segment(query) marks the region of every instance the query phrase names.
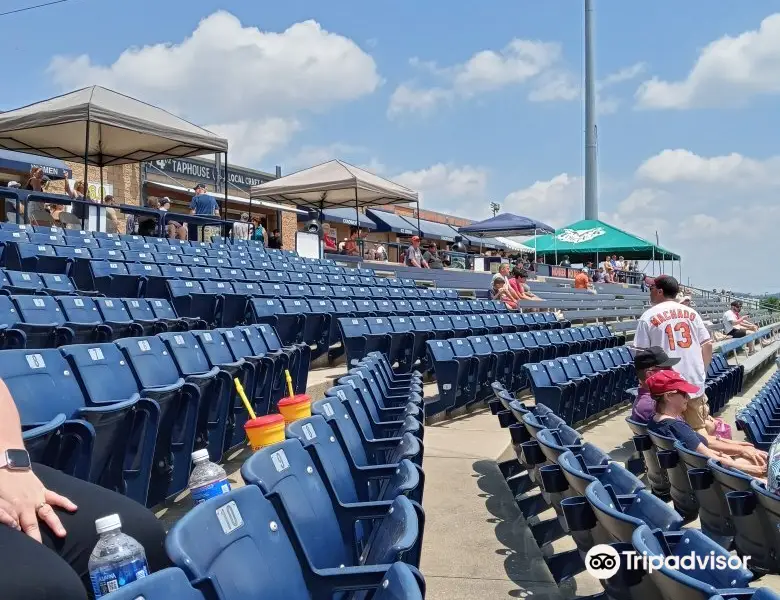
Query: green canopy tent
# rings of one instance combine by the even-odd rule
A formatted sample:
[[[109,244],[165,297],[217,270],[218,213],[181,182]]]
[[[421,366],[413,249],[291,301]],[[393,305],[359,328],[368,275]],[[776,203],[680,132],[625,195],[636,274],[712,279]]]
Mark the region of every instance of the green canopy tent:
[[[595,257],[596,262],[605,256],[616,254],[627,259],[648,260],[667,260],[680,261],[680,256],[660,246],[599,220],[581,220],[565,227],[557,229],[554,234],[537,236],[526,241],[525,245],[536,249],[537,254],[549,256],[554,254],[556,265],[560,256],[567,255],[573,260]]]

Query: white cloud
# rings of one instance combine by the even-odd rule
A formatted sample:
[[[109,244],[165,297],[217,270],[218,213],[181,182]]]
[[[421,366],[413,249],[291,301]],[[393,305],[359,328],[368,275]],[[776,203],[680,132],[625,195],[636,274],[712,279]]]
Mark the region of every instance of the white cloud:
[[[413,112],[421,114],[427,114],[431,112],[438,106],[444,102],[450,101],[454,96],[454,91],[437,87],[431,88],[415,87],[412,83],[398,85],[391,96],[387,114],[391,118],[406,112]]]
[[[726,186],[731,188],[749,186],[780,186],[780,155],[762,160],[746,157],[737,153],[721,156],[703,157],[684,149],[667,149],[643,162],[637,170],[637,176],[643,179],[663,184],[676,183],[694,183]]]
[[[470,218],[478,218],[489,210],[489,203],[485,196],[487,187],[488,171],[483,167],[467,165],[460,166],[440,163],[415,171],[406,171],[390,177],[392,181],[420,192],[421,208],[444,212]]]
[[[302,126],[300,119],[305,112],[319,112],[337,104],[352,101],[374,92],[381,83],[375,61],[351,39],[324,29],[314,20],[294,24],[282,32],[269,32],[243,24],[229,12],[218,11],[203,19],[189,36],[180,41],[128,48],[111,64],[99,64],[87,55],[53,57],[48,72],[56,84],[65,89],[99,84],[155,104],[197,123],[214,123],[231,134],[231,150],[253,162],[257,159],[251,152],[277,146]],[[271,138],[270,142],[258,141],[250,132]],[[218,82],[230,81],[229,92]]]
[[[455,68],[454,84],[456,89],[467,95],[479,92],[499,89],[507,85],[521,83],[539,74],[560,61],[562,53],[560,44],[547,42],[514,39],[501,51],[484,50],[476,53],[464,64]]]
[[[643,83],[636,94],[638,108],[659,109],[686,109],[702,107],[743,105],[755,96],[780,94],[780,12],[764,18],[758,29],[744,32],[734,37],[727,35],[708,44],[700,53],[693,67],[684,80],[666,81],[655,77]]]
[[[271,152],[275,152],[284,147],[301,127],[300,123],[296,119],[272,117],[259,120],[246,120],[228,123],[210,125],[205,128],[229,139],[229,150],[228,158],[231,163],[243,166],[260,164]]]
[[[335,159],[345,160],[352,163],[356,157],[365,155],[366,149],[362,147],[340,142],[336,142],[328,145],[321,146],[305,145],[299,149],[295,155],[289,159],[285,160],[285,164],[296,170],[310,167]]]
[[[571,101],[579,98],[581,94],[581,88],[578,82],[572,73],[565,71],[555,71],[546,73],[540,76],[535,83],[533,89],[529,92],[528,99],[533,102],[546,102],[559,100],[564,101]]]
[[[520,84],[528,84],[528,101],[535,102],[574,101],[581,97],[581,76],[566,67],[561,43],[514,39],[501,50],[484,50],[477,52],[463,63],[441,68],[435,61],[427,61],[415,56],[409,62],[412,67],[435,82],[424,86],[414,80],[401,83],[391,96],[387,115],[392,118],[404,113],[429,114],[440,105]],[[610,114],[616,111],[620,101],[615,97],[601,98],[601,92],[606,89],[634,79],[644,71],[645,63],[636,63],[609,75],[597,84],[598,106],[600,114]]]
[[[387,115],[393,117],[406,112],[429,113],[438,106],[458,98],[466,99],[484,93],[527,82],[562,62],[562,49],[559,43],[514,39],[501,50],[483,50],[475,53],[466,62],[442,68],[437,63],[414,57],[409,61],[412,67],[437,81],[437,84],[421,85],[414,81],[408,81],[399,85],[391,96]],[[549,90],[541,93],[552,95],[552,81]]]
[[[582,212],[583,194],[583,182],[581,178],[566,173],[562,173],[548,180],[537,181],[525,188],[514,191],[506,196],[503,203],[503,208],[508,212],[524,215],[539,219],[555,227],[567,225],[581,217]]]

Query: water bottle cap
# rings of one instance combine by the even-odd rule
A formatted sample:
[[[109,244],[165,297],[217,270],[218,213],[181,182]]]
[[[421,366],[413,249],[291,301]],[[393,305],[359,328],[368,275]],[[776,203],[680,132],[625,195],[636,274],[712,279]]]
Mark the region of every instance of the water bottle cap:
[[[121,528],[121,520],[118,514],[113,514],[97,519],[95,522],[97,533],[100,534]]]
[[[205,460],[209,460],[209,454],[207,449],[199,449],[192,453],[191,457],[193,461]]]

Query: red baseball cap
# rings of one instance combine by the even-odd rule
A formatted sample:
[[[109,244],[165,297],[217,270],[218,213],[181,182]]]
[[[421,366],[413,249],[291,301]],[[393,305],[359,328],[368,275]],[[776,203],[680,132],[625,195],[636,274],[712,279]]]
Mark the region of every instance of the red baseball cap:
[[[647,379],[645,385],[652,395],[661,395],[668,392],[680,392],[688,394],[699,394],[699,388],[685,380],[680,374],[673,370],[662,370],[652,373]]]

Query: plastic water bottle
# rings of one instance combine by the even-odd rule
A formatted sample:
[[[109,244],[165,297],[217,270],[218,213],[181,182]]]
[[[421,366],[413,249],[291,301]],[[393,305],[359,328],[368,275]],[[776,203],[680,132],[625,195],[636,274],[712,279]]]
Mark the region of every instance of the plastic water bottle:
[[[195,466],[191,474],[189,481],[189,486],[195,505],[200,504],[211,498],[226,494],[231,491],[231,487],[224,469],[220,466],[214,463],[209,460],[208,450],[202,449],[192,453],[192,459]]]
[[[121,532],[121,521],[119,515],[113,514],[96,520],[95,524],[99,539],[90,556],[88,567],[95,597],[100,598],[122,587],[147,576],[149,572],[145,553],[143,547],[133,538]]]

